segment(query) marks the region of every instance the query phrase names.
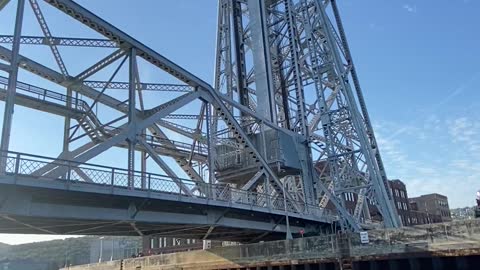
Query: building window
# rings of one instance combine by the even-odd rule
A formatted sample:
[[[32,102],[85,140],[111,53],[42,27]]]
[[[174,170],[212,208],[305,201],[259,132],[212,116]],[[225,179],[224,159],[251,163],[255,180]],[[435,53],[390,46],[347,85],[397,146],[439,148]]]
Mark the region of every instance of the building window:
[[[348,192],[344,194],[345,200],[348,201],[354,202],[355,201],[354,196],[354,194],[350,192]]]
[[[402,208],[401,202],[397,202],[397,207],[400,211]]]
[[[241,153],[240,151],[236,151],[235,159],[236,165],[240,165],[241,163]]]
[[[150,241],[150,249],[156,248],[154,246],[154,238],[151,238]]]
[[[405,194],[403,190],[401,190],[400,193],[402,198],[405,198]]]
[[[397,189],[395,189],[395,193],[396,197],[399,197],[399,190]]]
[[[407,210],[407,205],[404,201],[403,205],[403,209],[406,210]]]
[[[411,224],[411,220],[408,216],[407,221],[409,226]]]

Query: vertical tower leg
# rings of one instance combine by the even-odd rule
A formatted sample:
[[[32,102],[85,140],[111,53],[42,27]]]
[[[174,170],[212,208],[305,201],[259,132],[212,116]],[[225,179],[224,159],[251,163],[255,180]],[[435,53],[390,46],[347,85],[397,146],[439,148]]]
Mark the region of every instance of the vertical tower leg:
[[[16,18],[13,43],[12,48],[12,55],[9,74],[7,94],[5,102],[4,116],[3,121],[2,134],[0,148],[2,152],[2,156],[0,164],[0,170],[4,172],[6,164],[5,152],[9,150],[9,146],[14,109],[16,88],[18,73],[18,62],[20,46],[21,31],[23,22],[24,8],[25,4],[25,0],[18,0]]]
[[[136,121],[136,85],[135,81],[136,65],[136,51],[133,47],[130,52],[129,65],[129,105],[128,120],[128,124],[130,131],[128,138],[128,180],[130,188],[134,188],[135,153],[135,145],[136,135],[135,131]]]

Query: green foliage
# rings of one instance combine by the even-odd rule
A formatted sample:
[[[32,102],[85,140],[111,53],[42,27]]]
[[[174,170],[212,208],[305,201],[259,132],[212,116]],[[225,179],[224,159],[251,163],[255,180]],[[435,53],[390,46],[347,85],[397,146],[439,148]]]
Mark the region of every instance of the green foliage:
[[[98,237],[87,236],[89,237],[69,238],[62,240],[57,240],[16,245],[7,245],[0,242],[0,262],[6,260],[34,260],[40,262],[46,262],[55,267],[62,267],[66,264],[71,265],[85,264],[90,263],[90,247],[93,242],[98,241]],[[123,239],[132,241],[132,237],[111,237],[119,241]],[[140,243],[141,239],[136,237],[136,240]],[[112,238],[105,237],[106,241],[107,240]]]

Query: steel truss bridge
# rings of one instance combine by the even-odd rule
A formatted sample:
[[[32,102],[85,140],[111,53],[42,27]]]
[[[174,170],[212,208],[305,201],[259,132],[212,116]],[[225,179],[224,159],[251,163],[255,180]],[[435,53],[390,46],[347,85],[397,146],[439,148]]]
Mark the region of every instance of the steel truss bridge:
[[[6,102],[0,149],[0,233],[21,233],[134,235],[161,234],[170,236],[238,241],[257,241],[282,237],[292,231],[321,232],[336,224],[347,230],[359,231],[368,223],[390,228],[401,226],[393,204],[384,169],[335,0],[219,0],[215,79],[212,86],[71,0],[0,0],[0,17],[8,5],[17,5],[13,35],[0,34],[0,69],[5,76],[0,76],[0,99]],[[10,144],[15,105],[62,117],[64,121],[62,151],[55,157],[11,151]],[[69,23],[75,23],[91,32],[91,36],[53,35],[42,10],[47,8],[57,9]],[[126,157],[114,157],[128,162],[126,167],[111,167],[88,162],[109,153],[113,148],[125,149]],[[31,8],[42,31],[38,35],[22,36],[25,8]],[[83,63],[68,63],[65,56],[76,50],[98,59],[78,72],[71,72]],[[23,53],[23,47],[48,47],[54,60],[53,65]],[[156,81],[144,82],[141,75],[152,71],[159,72]],[[33,81],[19,81],[19,71],[37,78]],[[353,198],[356,204],[353,212],[347,210],[346,201]]]

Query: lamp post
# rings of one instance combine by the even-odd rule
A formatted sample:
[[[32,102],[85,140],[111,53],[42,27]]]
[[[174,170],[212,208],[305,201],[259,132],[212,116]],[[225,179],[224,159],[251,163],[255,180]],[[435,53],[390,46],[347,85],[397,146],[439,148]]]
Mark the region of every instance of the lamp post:
[[[293,239],[290,229],[289,219],[287,206],[286,193],[286,188],[285,181],[286,183],[286,178],[284,178],[283,185],[283,192],[284,202],[284,206],[286,221],[286,240],[290,240]]]
[[[111,252],[111,256],[110,261],[113,261],[114,255],[114,239],[113,238],[111,239],[112,245],[111,250],[112,248]]]
[[[103,252],[103,241],[104,237],[100,237],[99,240],[100,238],[100,245],[99,258],[98,262],[100,263],[102,262]]]
[[[66,244],[65,257],[65,263],[64,268],[68,268],[67,267],[69,263],[68,262],[69,250],[69,246],[67,240],[64,240]]]

